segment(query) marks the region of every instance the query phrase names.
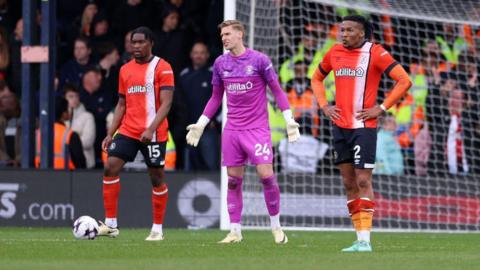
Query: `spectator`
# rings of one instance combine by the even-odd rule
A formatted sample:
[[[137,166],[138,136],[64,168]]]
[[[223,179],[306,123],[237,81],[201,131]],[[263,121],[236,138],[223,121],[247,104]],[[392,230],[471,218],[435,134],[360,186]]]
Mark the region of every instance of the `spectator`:
[[[23,19],[19,19],[16,24],[14,32],[9,42],[10,54],[10,66],[8,74],[8,81],[14,92],[19,93],[21,92],[22,81],[21,74],[21,64],[20,60],[21,58],[20,51],[23,41]]]
[[[85,158],[83,152],[82,143],[77,133],[67,129],[64,123],[70,119],[70,114],[68,108],[68,102],[63,98],[58,98],[55,103],[54,143],[54,170],[60,170],[67,169],[72,170],[86,167]],[[36,147],[37,151],[35,159],[35,168],[40,168],[40,157],[41,139],[39,130],[37,130],[37,134]]]
[[[115,34],[119,36],[123,36],[129,31],[141,26],[146,26],[150,27],[153,26],[153,18],[157,18],[157,9],[152,5],[151,1],[147,0],[124,0],[119,5],[118,3],[113,15],[114,29]]]
[[[57,1],[58,5],[57,18],[57,26],[59,38],[59,42],[57,44],[57,60],[62,64],[69,60],[72,56],[71,52],[73,51],[73,44],[76,38],[80,36],[89,38],[90,32],[90,26],[94,16],[98,11],[97,5],[91,0],[81,0],[75,1],[65,0]]]
[[[374,171],[375,174],[392,175],[404,175],[404,162],[401,148],[399,144],[396,139],[395,132],[397,128],[395,117],[388,113],[384,118],[381,119],[381,127],[377,135],[376,160],[376,165]]]
[[[101,143],[106,134],[106,117],[110,111],[114,108],[114,104],[111,98],[111,94],[102,86],[102,75],[100,70],[95,68],[90,68],[83,75],[80,93],[80,99],[87,110],[93,114],[95,121],[96,136],[94,146],[96,164],[100,167],[102,163],[101,158]]]
[[[211,68],[208,64],[209,54],[207,46],[201,42],[196,42],[192,48],[190,55],[192,66],[184,69],[180,74],[179,83],[181,93],[188,109],[187,116],[188,122],[194,122],[203,114],[203,109],[206,105],[212,93],[212,88],[211,84],[212,72]],[[197,147],[186,146],[185,165],[185,170],[215,170],[219,168],[220,164],[220,154],[219,135],[217,129],[220,123],[216,122],[214,118],[206,128]]]
[[[320,120],[318,112],[319,109],[314,95],[312,90],[309,84],[310,80],[307,76],[308,67],[305,61],[301,60],[303,61],[296,62],[294,66],[294,71],[295,77],[287,83],[286,87],[288,100],[294,114],[294,118],[299,118],[303,115],[309,115],[312,120],[313,118],[313,125],[311,129],[313,136],[317,137],[319,134],[319,130]]]
[[[93,58],[97,59],[100,57],[99,54],[103,47],[108,43],[112,42],[117,43],[116,37],[114,36],[110,30],[110,25],[104,12],[98,12],[94,17],[91,24],[90,31],[90,35],[89,37],[91,44]]]
[[[6,131],[8,123],[11,119],[20,117],[20,105],[18,100],[14,93],[10,91],[4,81],[0,81],[0,167],[7,166],[17,166],[20,159],[19,152],[15,151],[17,148],[13,151],[13,156],[9,153],[6,140]],[[16,139],[18,139],[20,133],[16,132]]]
[[[205,36],[205,27],[208,16],[207,17],[209,7],[211,0],[168,0],[166,5],[170,5],[176,8],[179,12],[180,18],[182,18],[178,29],[181,29],[187,33],[187,37],[192,41]]]
[[[85,107],[80,101],[80,93],[77,87],[67,83],[64,87],[65,98],[68,102],[70,112],[72,113],[70,120],[66,122],[66,126],[78,134],[82,143],[84,156],[86,161],[86,168],[91,168],[95,167],[95,162],[94,145],[96,134],[94,117],[90,112],[86,111]]]
[[[133,47],[131,43],[131,35],[132,31],[130,31],[126,33],[124,37],[124,50],[121,57],[121,64],[124,64],[128,62],[132,59],[133,55]]]
[[[6,79],[7,69],[10,63],[10,54],[7,34],[4,28],[0,27],[0,80],[4,80]]]
[[[190,45],[186,44],[184,32],[178,29],[180,17],[177,9],[168,5],[162,13],[162,26],[161,30],[156,32],[156,40],[154,47],[155,54],[165,59],[170,63],[175,74],[177,74],[185,67],[186,59]]]
[[[477,174],[480,173],[480,106],[479,101],[480,89],[480,85],[478,77],[478,65],[475,56],[471,54],[461,54],[459,57],[459,62],[457,69],[459,87],[464,94],[465,101],[463,113],[464,122],[466,126],[463,130],[464,137],[466,138],[465,143],[466,154],[468,159],[468,163],[471,171]]]
[[[454,73],[441,73],[441,81],[438,86],[434,85],[429,86],[429,91],[426,102],[426,106],[427,114],[426,114],[430,136],[432,141],[432,148],[428,160],[428,175],[441,176],[446,171],[445,162],[445,151],[446,135],[448,131],[448,125],[449,115],[447,106],[449,93],[452,90],[456,83],[456,78],[454,77]]]
[[[443,31],[438,32],[442,34],[435,37],[435,39],[441,48],[441,52],[443,56],[447,61],[448,65],[453,66],[458,65],[459,56],[461,53],[467,50],[467,43],[464,37],[461,36],[458,29],[457,29],[455,24],[447,23],[443,23]]]
[[[90,36],[90,31],[94,16],[98,13],[98,6],[94,3],[88,3],[83,10],[80,20],[79,34],[85,36]]]
[[[432,146],[432,139],[430,135],[429,130],[428,123],[425,123],[424,127],[423,127],[415,138],[414,143],[415,168],[415,175],[420,176],[426,176],[428,172],[428,161],[430,154]]]
[[[317,172],[319,162],[326,157],[327,150],[329,148],[327,144],[316,139],[312,134],[312,130],[313,120],[310,114],[307,114],[295,119],[300,125],[300,138],[293,144],[289,144],[287,138],[281,139],[279,146],[279,150],[282,166],[282,171],[288,173],[311,173],[313,174]]]
[[[119,51],[112,42],[107,42],[98,50],[99,56],[99,66],[103,76],[103,83],[104,87],[107,91],[111,93],[112,101],[115,105],[118,98],[118,90],[117,92],[118,84],[118,80],[119,68],[118,64],[120,59]]]
[[[436,87],[429,89],[429,95],[427,99],[427,118],[429,130],[432,141],[432,147],[428,161],[428,175],[440,176],[447,171],[452,174],[462,173],[463,174],[469,172],[469,163],[471,152],[466,148],[474,139],[465,136],[465,131],[472,129],[465,109],[465,94],[459,89],[458,77],[455,72],[450,72],[446,73],[442,73],[442,82],[439,88]]]
[[[74,43],[74,58],[70,60],[61,67],[60,72],[60,76],[59,89],[63,89],[64,85],[68,83],[79,86],[83,75],[87,68],[93,64],[91,56],[92,51],[91,50],[90,44],[88,39],[84,37],[77,37]]]
[[[461,120],[465,101],[463,92],[460,90],[455,88],[451,90],[448,100],[448,108],[450,115],[450,119],[448,129],[446,152],[447,153],[448,171],[452,174],[467,174],[469,171],[469,166],[466,153],[465,146],[464,127],[465,129],[464,121]]]

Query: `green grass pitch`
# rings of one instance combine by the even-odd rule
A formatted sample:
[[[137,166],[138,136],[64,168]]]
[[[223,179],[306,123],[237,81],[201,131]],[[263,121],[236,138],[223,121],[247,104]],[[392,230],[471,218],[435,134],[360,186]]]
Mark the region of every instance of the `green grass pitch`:
[[[349,245],[354,239],[354,232],[317,232],[287,231],[290,243],[281,246],[275,245],[270,231],[243,231],[244,239],[242,243],[233,245],[220,245],[215,242],[224,237],[226,233],[218,230],[165,230],[166,241],[160,242],[147,242],[143,240],[148,234],[148,229],[123,229],[117,239],[101,238],[91,241],[74,239],[69,228],[0,228],[0,270],[19,269],[37,270],[42,269],[80,269],[84,270],[99,269],[156,269],[160,270],[171,269],[236,269],[249,270],[258,269],[293,270],[316,269],[334,270],[339,269],[346,270],[350,269],[387,270],[397,269],[408,270],[418,269],[425,270],[432,269],[436,270],[451,269],[459,270],[480,269],[480,234],[387,233],[373,233],[373,244],[374,252],[369,254],[343,254],[338,250]]]

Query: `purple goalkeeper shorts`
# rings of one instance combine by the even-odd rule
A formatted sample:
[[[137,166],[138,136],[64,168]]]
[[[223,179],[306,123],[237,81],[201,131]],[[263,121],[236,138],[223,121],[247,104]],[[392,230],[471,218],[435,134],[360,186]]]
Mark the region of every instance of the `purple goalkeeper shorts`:
[[[272,164],[273,159],[273,155],[270,130],[266,128],[258,128],[260,129],[242,130],[224,130],[222,136],[222,165],[229,167],[234,167],[246,165],[247,163],[252,165],[263,164]]]

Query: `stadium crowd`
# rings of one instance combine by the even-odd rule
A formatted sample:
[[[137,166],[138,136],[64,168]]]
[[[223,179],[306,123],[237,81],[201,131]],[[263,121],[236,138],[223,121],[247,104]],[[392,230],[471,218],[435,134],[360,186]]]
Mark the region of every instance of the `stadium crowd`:
[[[213,0],[81,0],[75,1],[57,0],[57,35],[58,52],[56,95],[67,99],[73,115],[67,122],[81,139],[87,168],[102,167],[101,143],[117,100],[118,73],[120,66],[131,59],[130,30],[142,25],[150,27],[156,34],[154,54],[167,60],[172,65],[176,80],[174,104],[168,117],[171,134],[166,158],[171,161],[167,169],[214,170],[219,168],[220,114],[210,123],[197,149],[185,145],[185,124],[196,122],[211,94],[211,63],[222,51],[217,25],[223,20],[223,1]],[[478,174],[480,170],[480,121],[479,84],[480,28],[467,25],[436,23],[372,14],[368,15],[374,26],[374,41],[381,44],[394,55],[409,72],[414,85],[403,101],[392,108],[379,122],[376,174],[399,175]],[[326,52],[337,41],[339,33],[338,23],[341,17],[353,11],[310,3],[306,9],[291,9],[286,5],[280,6],[281,22],[285,34],[279,41],[278,73],[298,122],[302,124],[302,137],[295,149],[287,148],[283,119],[275,104],[269,105],[270,121],[274,148],[277,153],[276,168],[285,172],[330,173],[334,169],[330,122],[321,115],[309,83],[314,70]],[[20,51],[23,29],[20,1],[0,0],[0,156],[1,166],[19,166],[20,145],[12,134],[22,132],[16,119],[20,116],[21,74]],[[328,100],[334,102],[335,88],[332,75],[324,81]],[[386,96],[392,85],[390,81],[384,80],[381,87]],[[38,75],[33,81],[34,88],[38,89]],[[316,14],[303,14],[304,10],[313,10]],[[286,42],[285,35],[292,38]]]

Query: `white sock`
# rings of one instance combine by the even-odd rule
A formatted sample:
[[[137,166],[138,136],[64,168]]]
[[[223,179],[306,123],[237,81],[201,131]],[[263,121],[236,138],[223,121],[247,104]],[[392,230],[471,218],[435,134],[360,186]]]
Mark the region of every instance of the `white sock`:
[[[115,228],[117,228],[118,224],[117,226],[117,218],[105,218],[105,224],[110,227]]]
[[[280,223],[280,219],[279,221],[280,215],[281,214],[278,214],[274,216],[270,216],[271,226],[272,229],[276,229],[281,228]]]
[[[162,226],[162,224],[153,224],[152,227],[151,231],[154,232],[155,232],[159,233],[163,235]]]
[[[359,231],[355,232],[357,233],[357,240],[359,241],[363,241],[370,242],[370,231],[366,230],[361,230],[363,231]]]
[[[233,232],[240,233],[241,235],[241,224],[239,223],[231,223],[230,228],[232,233]]]

